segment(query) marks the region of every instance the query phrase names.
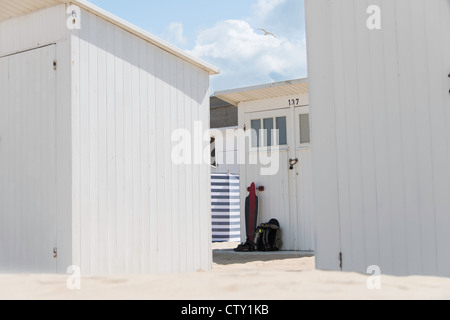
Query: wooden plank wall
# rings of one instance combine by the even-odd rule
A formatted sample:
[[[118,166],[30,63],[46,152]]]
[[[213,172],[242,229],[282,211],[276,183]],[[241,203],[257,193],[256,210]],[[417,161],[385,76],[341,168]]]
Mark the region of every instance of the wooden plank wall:
[[[53,61],[56,56],[55,45],[42,48],[11,56],[0,58],[0,190],[0,271],[11,273],[36,272],[56,273],[56,261],[53,257],[53,249],[56,245],[57,232],[56,227],[56,131],[55,127],[56,97],[56,73],[53,69]]]
[[[66,26],[67,17],[66,12],[66,6],[63,4],[32,13],[31,14],[0,22],[0,56],[1,56],[35,48],[69,37],[69,31]]]
[[[56,137],[52,143],[55,144],[55,162],[51,163],[56,172],[56,186],[52,189],[56,194],[57,238],[56,244],[58,248],[57,272],[65,273],[72,260],[71,243],[71,170],[70,79],[70,52],[69,31],[66,27],[66,20],[65,5],[59,5],[24,16],[1,22],[0,27],[0,58],[4,56],[0,70],[1,76],[16,80],[21,86],[13,89],[2,83],[3,90],[0,99],[0,104],[4,112],[11,114],[10,118],[1,117],[4,122],[0,125],[0,134],[5,135],[4,143],[9,140],[7,136],[11,128],[25,128],[35,124],[42,125],[42,130],[49,128],[53,130]],[[42,68],[49,68],[56,78],[55,85],[52,92],[56,101],[56,109],[46,90],[35,91],[33,80],[40,82],[41,89],[48,80],[36,78],[40,76],[44,77],[46,73],[36,73],[37,63],[44,63],[38,59],[18,60],[29,55],[33,56],[52,43],[54,53],[45,62]],[[14,109],[27,108],[26,104],[31,101],[36,108],[36,112],[41,107],[41,118],[12,117]],[[27,166],[19,161],[16,165],[18,170],[4,167],[15,180],[26,184],[25,171],[20,169],[19,165]],[[30,272],[42,271],[41,267],[28,262],[27,266],[17,267]],[[18,234],[22,234],[24,225],[15,225],[16,229],[10,225],[1,223],[5,228]],[[43,152],[49,147],[44,143],[34,145],[30,151],[37,152],[36,148],[40,146]],[[5,66],[19,60],[19,65],[10,70]],[[6,246],[18,240],[13,237],[2,243]],[[53,71],[53,61],[56,57],[57,71]],[[44,230],[34,230],[36,234],[48,232]],[[28,201],[16,199],[18,208],[21,202]],[[12,102],[6,101],[8,94]],[[47,178],[42,176],[42,184]],[[31,196],[41,199],[40,195]],[[36,205],[35,210],[42,210]],[[46,258],[38,257],[36,261]],[[46,227],[37,223],[36,226]],[[52,112],[45,117],[46,112]],[[26,129],[23,134],[27,134]],[[0,210],[2,214],[6,213]]]
[[[209,270],[212,265],[211,238],[210,163],[176,166],[171,161],[172,146],[171,136],[174,129],[183,128],[193,133],[195,120],[203,123],[203,130],[209,129],[209,76],[207,72],[184,61],[107,22],[88,12],[82,10],[82,30],[75,31],[72,40],[73,65],[72,70],[73,92],[72,131],[73,175],[73,220],[74,232],[73,241],[74,263],[80,265],[83,273],[127,273],[160,272],[164,273]]]
[[[448,76],[450,69],[450,39],[446,33],[450,28],[450,2],[446,0],[426,1],[420,0],[306,0],[313,153],[314,183],[317,236],[317,268],[339,270],[339,252],[343,254],[343,270],[363,272],[371,265],[379,265],[383,273],[402,275],[417,274],[450,276],[450,255],[448,250],[450,221],[450,82]],[[367,9],[371,4],[381,7],[381,30],[369,30],[365,24],[368,18]]]

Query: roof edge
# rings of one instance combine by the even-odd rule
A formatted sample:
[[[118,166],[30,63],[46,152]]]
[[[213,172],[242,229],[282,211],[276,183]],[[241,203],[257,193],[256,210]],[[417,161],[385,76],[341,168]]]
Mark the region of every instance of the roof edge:
[[[79,6],[84,9],[89,11],[135,35],[170,53],[205,70],[211,75],[215,75],[220,73],[220,69],[200,59],[193,56],[146,31],[140,28],[93,4],[84,0],[74,0],[70,1],[61,1],[67,3],[72,3]]]
[[[227,97],[227,95],[245,92],[277,87],[279,86],[292,85],[300,84],[309,82],[307,77],[305,78],[296,79],[292,80],[288,80],[277,82],[258,85],[246,87],[232,89],[214,92],[213,97],[216,97],[235,106],[238,106],[238,104],[243,101],[235,101]]]
[[[302,79],[289,80],[271,83],[265,84],[246,87],[232,89],[214,92],[214,96],[218,97],[218,95],[222,95],[238,93],[241,92],[258,90],[275,87],[280,86],[289,85],[293,85],[308,82],[308,78],[300,78]]]

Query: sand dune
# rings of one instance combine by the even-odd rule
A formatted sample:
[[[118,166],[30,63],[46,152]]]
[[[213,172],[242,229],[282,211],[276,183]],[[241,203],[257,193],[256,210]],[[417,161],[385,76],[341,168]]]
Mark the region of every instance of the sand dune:
[[[450,299],[450,279],[433,277],[403,277],[381,276],[381,290],[368,290],[366,283],[369,276],[352,273],[314,271],[314,257],[303,256],[293,253],[267,253],[237,254],[230,250],[236,244],[221,244],[215,246],[213,271],[178,275],[136,275],[82,278],[81,290],[68,290],[66,286],[67,275],[0,275],[0,299],[133,299],[166,300],[250,300],[255,299],[270,300],[327,299]]]

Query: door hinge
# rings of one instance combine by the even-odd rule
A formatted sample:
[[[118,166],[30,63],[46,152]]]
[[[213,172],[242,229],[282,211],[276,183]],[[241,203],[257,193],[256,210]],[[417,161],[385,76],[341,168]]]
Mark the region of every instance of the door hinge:
[[[339,267],[342,272],[343,268],[343,255],[341,251],[339,254],[339,259],[340,263]]]
[[[53,69],[56,70],[57,70],[57,62],[55,59],[53,62]]]

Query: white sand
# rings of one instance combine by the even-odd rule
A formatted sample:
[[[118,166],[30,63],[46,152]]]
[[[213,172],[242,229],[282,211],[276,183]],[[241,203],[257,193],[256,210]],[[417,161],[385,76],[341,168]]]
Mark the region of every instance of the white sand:
[[[369,276],[350,273],[314,271],[314,257],[300,257],[296,254],[280,253],[237,253],[223,249],[236,247],[236,243],[215,245],[214,262],[213,271],[176,275],[140,275],[82,278],[81,290],[68,290],[66,286],[67,276],[37,275],[0,275],[0,299],[121,299],[180,300],[243,300],[260,299],[264,300],[317,299],[450,299],[450,279],[433,277],[403,277],[381,276],[381,290],[368,290],[366,283]]]

